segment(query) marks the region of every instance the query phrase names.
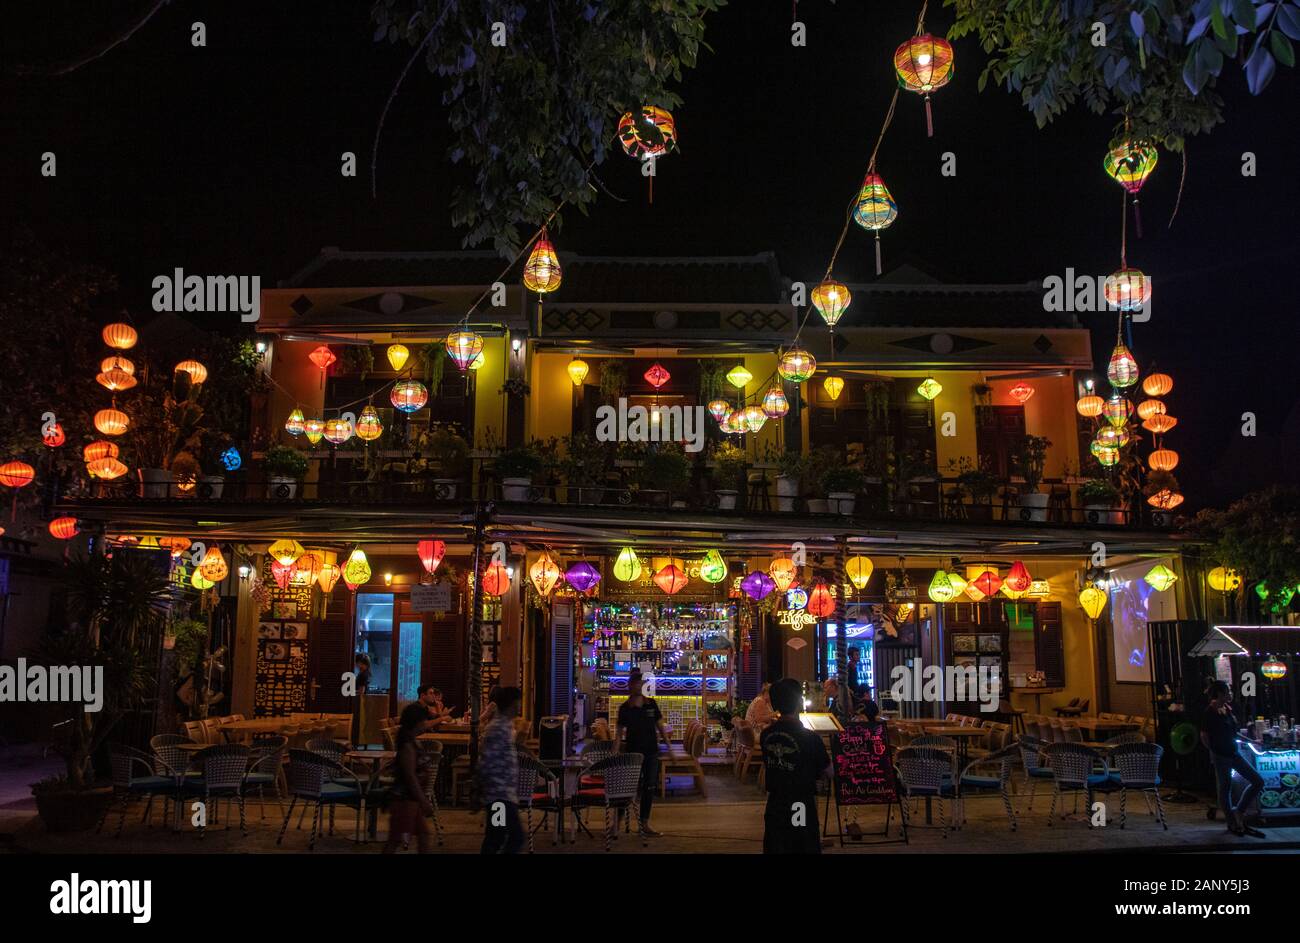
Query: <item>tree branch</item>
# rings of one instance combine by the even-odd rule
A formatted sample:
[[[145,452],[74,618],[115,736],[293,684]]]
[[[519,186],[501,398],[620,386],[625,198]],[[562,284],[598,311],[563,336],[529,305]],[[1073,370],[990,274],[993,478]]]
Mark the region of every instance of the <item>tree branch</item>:
[[[139,19],[129,24],[122,30],[108,38],[106,42],[75,59],[51,65],[41,66],[19,64],[8,69],[10,74],[22,76],[58,76],[68,74],[100,58],[129,39],[152,18],[170,0],[155,0]]]

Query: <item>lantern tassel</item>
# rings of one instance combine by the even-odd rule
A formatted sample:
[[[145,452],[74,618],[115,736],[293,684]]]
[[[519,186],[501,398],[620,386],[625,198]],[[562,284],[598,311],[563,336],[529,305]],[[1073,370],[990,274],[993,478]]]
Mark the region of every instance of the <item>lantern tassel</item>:
[[[882,259],[881,244],[879,230],[877,230],[875,236],[875,271],[877,276],[882,275]]]
[[[1137,238],[1143,238],[1139,201],[1136,195],[1133,200],[1134,213],[1135,217],[1135,227]]]
[[[927,136],[932,138],[934,130],[932,117],[931,102],[929,94],[927,94],[924,99],[927,127]]]

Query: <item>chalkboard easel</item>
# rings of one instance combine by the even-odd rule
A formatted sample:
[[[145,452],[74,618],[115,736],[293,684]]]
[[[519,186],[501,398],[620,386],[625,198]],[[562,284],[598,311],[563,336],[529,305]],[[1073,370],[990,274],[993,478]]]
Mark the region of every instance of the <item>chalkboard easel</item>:
[[[828,832],[830,802],[834,797],[838,837],[841,847],[846,845],[841,807],[875,805],[886,805],[887,815],[883,831],[877,834],[885,836],[887,840],[868,842],[864,844],[908,843],[907,828],[892,762],[892,750],[888,744],[884,723],[874,725],[863,722],[850,722],[840,731],[831,734],[832,780],[823,815],[823,838]],[[897,803],[900,812],[901,838],[888,839],[893,810]]]

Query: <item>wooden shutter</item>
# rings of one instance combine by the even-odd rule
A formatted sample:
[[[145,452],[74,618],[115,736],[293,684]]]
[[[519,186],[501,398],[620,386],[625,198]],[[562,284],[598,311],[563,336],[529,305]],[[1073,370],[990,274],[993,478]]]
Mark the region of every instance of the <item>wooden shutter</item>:
[[[324,618],[313,623],[313,635],[310,642],[312,670],[308,688],[308,706],[310,710],[333,713],[350,713],[354,708],[354,699],[343,696],[341,675],[354,669],[353,615],[353,597],[340,580],[331,595]]]
[[[445,706],[465,710],[468,703],[466,688],[467,681],[466,624],[467,615],[455,611],[444,614],[424,613],[426,629],[423,650],[424,678],[443,691]],[[458,594],[453,590],[453,605],[458,607]]]
[[[549,712],[550,716],[569,716],[573,709],[573,662],[574,604],[569,601],[557,601],[552,604],[550,631],[550,689]]]
[[[1056,602],[1038,603],[1037,610],[1037,622],[1035,634],[1036,668],[1044,673],[1046,687],[1064,687],[1066,682],[1064,648],[1060,603]]]

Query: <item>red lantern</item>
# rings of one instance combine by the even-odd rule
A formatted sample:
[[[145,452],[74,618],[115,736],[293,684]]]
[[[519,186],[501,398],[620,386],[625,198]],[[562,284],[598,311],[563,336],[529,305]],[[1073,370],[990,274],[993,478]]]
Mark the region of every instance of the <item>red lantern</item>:
[[[1028,590],[1032,581],[1032,577],[1022,561],[1016,560],[1002,582],[1014,592],[1023,593]]]
[[[422,564],[429,574],[433,575],[444,558],[446,550],[445,542],[438,540],[422,540],[417,543],[417,553]]]
[[[1023,381],[1021,381],[1011,388],[1009,392],[1010,396],[1022,405],[1030,398],[1034,395],[1035,391],[1034,387]]]
[[[309,355],[309,359],[323,372],[327,370],[337,359],[330,348],[325,345],[321,345],[312,351]]]
[[[272,560],[270,566],[273,578],[279,587],[283,590],[287,590],[292,579],[295,573],[295,563],[283,564],[276,560]]]
[[[42,441],[47,447],[56,448],[64,444],[66,437],[64,431],[59,423],[55,422],[46,430],[42,433]]]
[[[997,574],[990,570],[986,570],[975,579],[971,581],[982,594],[986,597],[992,597],[1001,589],[1002,581]]]
[[[643,375],[645,380],[653,387],[657,390],[663,387],[671,378],[670,372],[656,361]]]
[[[73,538],[79,533],[79,526],[76,518],[65,516],[52,520],[48,526],[49,533],[54,537],[59,539],[66,540]]]
[[[814,586],[810,594],[806,607],[809,612],[820,618],[825,618],[831,615],[835,609],[835,600],[829,589],[824,582],[818,581]]]
[[[510,577],[506,567],[503,563],[497,561],[490,564],[483,575],[483,590],[493,596],[501,596],[510,588]]]
[[[657,586],[668,595],[673,595],[686,586],[688,582],[687,574],[675,565],[670,563],[658,571],[653,578]]]
[[[12,461],[0,466],[0,484],[13,488],[21,488],[26,486],[34,480],[35,471],[32,466],[20,461]]]

